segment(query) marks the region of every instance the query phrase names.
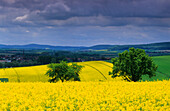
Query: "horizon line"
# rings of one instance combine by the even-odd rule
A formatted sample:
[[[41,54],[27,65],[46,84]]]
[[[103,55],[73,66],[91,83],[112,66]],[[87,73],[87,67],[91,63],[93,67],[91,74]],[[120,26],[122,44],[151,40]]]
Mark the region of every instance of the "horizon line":
[[[44,45],[56,47],[58,46],[59,47],[91,47],[101,45],[145,45],[150,44],[163,43],[170,43],[170,41],[166,42],[157,42],[143,43],[138,43],[134,44],[136,43],[132,44],[134,43],[122,44],[97,44],[86,46],[80,46],[76,45],[78,46],[64,45],[53,45],[47,44],[33,43],[24,44],[20,44],[16,45],[18,44],[12,44],[14,45],[10,44],[0,44],[0,45],[13,46],[18,46],[31,45]]]

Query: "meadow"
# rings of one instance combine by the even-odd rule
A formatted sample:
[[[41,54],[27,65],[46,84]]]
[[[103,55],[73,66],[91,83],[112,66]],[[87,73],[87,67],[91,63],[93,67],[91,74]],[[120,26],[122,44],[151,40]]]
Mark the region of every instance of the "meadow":
[[[149,81],[158,80],[169,80],[170,78],[170,56],[157,56],[153,57],[153,59],[154,63],[158,65],[158,70],[157,68],[156,76],[151,78],[150,78],[147,76],[143,76],[143,80],[145,81],[145,80]]]
[[[84,111],[88,110],[93,111],[108,111],[115,110],[122,111],[126,110],[131,111],[151,111],[155,110],[164,111],[170,111],[170,81],[145,82],[115,82],[109,81],[111,82],[68,82],[60,83],[62,82],[54,83],[46,83],[38,82],[34,83],[30,82],[18,83],[0,83],[0,111],[26,111],[24,110],[32,111],[67,111],[65,110],[78,111],[76,110]]]

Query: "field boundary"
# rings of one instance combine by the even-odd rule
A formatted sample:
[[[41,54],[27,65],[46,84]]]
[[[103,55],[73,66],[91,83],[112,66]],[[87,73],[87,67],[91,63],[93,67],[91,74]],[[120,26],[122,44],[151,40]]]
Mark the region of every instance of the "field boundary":
[[[107,80],[107,79],[101,71],[94,67],[88,64],[83,64],[86,65],[96,70]]]
[[[104,63],[102,63],[99,61],[97,61],[98,63],[108,67],[112,68],[112,67]]]
[[[18,82],[20,82],[20,77],[18,73],[15,68],[12,68],[15,72],[16,73]]]
[[[162,71],[157,71],[157,72],[166,76],[166,78],[167,76],[169,80],[170,79],[170,75],[160,72]]]
[[[31,69],[38,75],[39,81],[41,80],[40,78],[40,74],[36,71],[38,70],[36,70],[32,67],[29,68]]]

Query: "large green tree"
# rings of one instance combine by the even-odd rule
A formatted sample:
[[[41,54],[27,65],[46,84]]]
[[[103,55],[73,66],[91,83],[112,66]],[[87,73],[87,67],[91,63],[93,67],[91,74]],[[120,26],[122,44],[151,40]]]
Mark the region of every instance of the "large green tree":
[[[108,73],[111,75],[112,75],[113,78],[118,77],[123,77],[123,79],[129,81],[133,81],[135,82],[142,79],[142,75],[149,75],[150,78],[156,75],[155,73],[157,69],[158,66],[154,64],[152,58],[148,56],[144,50],[142,49],[129,48],[129,51],[127,51],[127,50],[123,52],[118,54],[118,57],[114,58],[112,58],[113,67],[113,71]]]
[[[46,76],[47,74],[50,78],[49,81],[52,82],[56,82],[60,80],[63,82],[66,81],[72,80],[76,81],[80,81],[79,74],[81,70],[83,67],[83,66],[75,64],[77,63],[72,63],[72,65],[68,65],[68,63],[64,61],[60,61],[62,62],[56,64],[54,63],[48,65],[49,70],[46,72]]]

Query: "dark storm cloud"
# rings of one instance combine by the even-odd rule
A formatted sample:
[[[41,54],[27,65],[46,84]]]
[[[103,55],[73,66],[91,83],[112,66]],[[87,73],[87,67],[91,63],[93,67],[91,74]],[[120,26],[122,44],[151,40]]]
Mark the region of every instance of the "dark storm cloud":
[[[4,18],[7,23],[16,25],[17,24],[23,26],[44,26],[48,25],[65,26],[80,26],[84,25],[105,26],[111,26],[109,25],[116,26],[129,25],[154,26],[170,26],[170,0],[0,0],[0,21]]]
[[[170,0],[0,0],[0,44],[22,44],[35,43],[57,45],[85,45],[87,46],[97,44],[119,44],[142,43],[155,42],[170,41]]]
[[[93,16],[101,14],[102,15],[106,16],[123,17],[170,17],[169,12],[170,6],[170,1],[168,0],[0,0],[2,1],[1,6],[20,8],[25,8],[31,11],[39,10],[43,13],[56,14],[56,13],[61,14],[60,11],[67,12],[62,15],[68,18],[74,16]],[[69,12],[69,15],[65,15],[68,14]]]

